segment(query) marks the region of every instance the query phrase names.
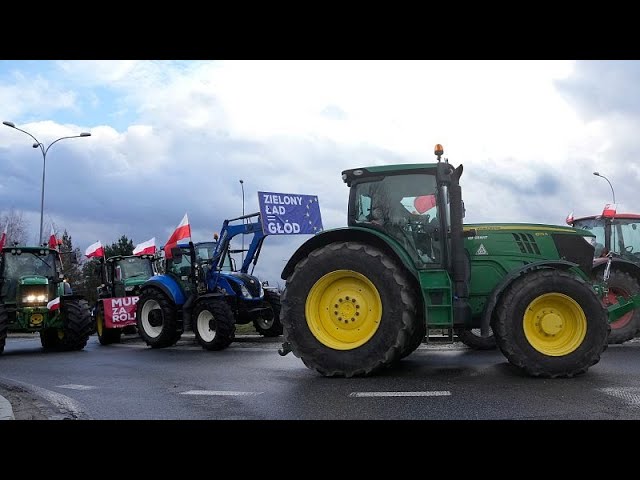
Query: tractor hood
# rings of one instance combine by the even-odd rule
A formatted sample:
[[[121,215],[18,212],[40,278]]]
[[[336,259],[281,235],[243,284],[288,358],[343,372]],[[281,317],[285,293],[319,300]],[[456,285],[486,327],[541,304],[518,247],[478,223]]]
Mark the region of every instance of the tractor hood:
[[[465,237],[464,246],[470,256],[478,259],[496,256],[508,256],[528,262],[547,260],[564,260],[579,265],[583,271],[590,272],[595,250],[595,237],[593,233],[585,230],[562,226],[543,224],[525,224],[511,223],[507,224],[487,223],[485,224],[466,224],[462,227],[467,236],[475,229],[475,235]]]
[[[245,273],[239,272],[221,272],[221,275],[227,277],[229,281],[238,284],[244,285],[253,297],[260,297],[262,294],[262,287],[260,281],[255,277],[251,275]]]

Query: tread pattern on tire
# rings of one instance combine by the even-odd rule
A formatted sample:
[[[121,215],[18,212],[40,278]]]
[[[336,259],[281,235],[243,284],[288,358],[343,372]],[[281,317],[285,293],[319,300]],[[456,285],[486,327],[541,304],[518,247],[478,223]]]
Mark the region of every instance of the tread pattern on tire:
[[[217,351],[225,349],[233,342],[235,334],[235,319],[232,310],[225,300],[218,299],[218,300],[205,299],[197,303],[193,310],[192,319],[192,329],[195,334],[197,342],[206,350]],[[216,322],[216,333],[214,339],[210,342],[205,342],[198,333],[197,316],[204,310],[211,312]]]
[[[180,339],[181,335],[177,328],[177,313],[174,305],[163,292],[156,288],[151,287],[143,290],[136,305],[136,315],[138,332],[147,345],[153,348],[165,348],[173,345]],[[151,337],[147,335],[142,326],[141,315],[142,308],[147,298],[154,300],[158,303],[162,311],[163,319],[163,324],[161,333],[156,337]]]
[[[281,298],[282,303],[281,320],[285,342],[289,343],[295,356],[301,359],[308,368],[328,377],[339,376],[343,377],[368,376],[392,364],[401,357],[402,353],[407,351],[410,340],[415,333],[417,319],[416,304],[413,285],[410,278],[402,266],[397,265],[391,258],[380,249],[364,243],[351,241],[331,243],[315,250],[297,264],[290,276],[286,281],[286,287]],[[386,320],[398,322],[394,341],[380,352],[377,357],[364,359],[359,366],[346,366],[334,361],[334,366],[326,366],[332,359],[326,360],[332,356],[336,357],[344,352],[330,349],[315,340],[315,344],[301,345],[297,342],[298,329],[308,330],[304,313],[304,306],[308,292],[296,291],[297,285],[303,280],[305,275],[314,275],[319,265],[326,264],[341,253],[366,259],[366,265],[375,268],[389,279],[389,284],[382,285],[383,290],[398,298],[402,312],[398,318]],[[345,267],[339,265],[328,271],[334,271]],[[359,265],[353,265],[350,269],[357,270]],[[302,312],[293,310],[302,308]]]
[[[76,350],[81,350],[85,347],[93,328],[89,306],[87,300],[78,300],[64,300],[61,307],[64,320],[64,335],[60,342],[60,348],[67,351]]]
[[[606,310],[590,285],[580,278],[564,271],[548,268],[531,272],[514,281],[504,292],[497,306],[497,313],[492,320],[492,328],[498,346],[509,362],[534,377],[555,378],[568,378],[585,373],[590,367],[599,362],[601,354],[607,349],[610,326],[606,320]],[[522,317],[514,321],[514,312],[521,308],[527,308],[518,297],[524,289],[542,289],[542,293],[549,293],[548,287],[562,289],[573,283],[585,292],[590,291],[592,295],[587,300],[593,310],[591,319],[587,311],[587,333],[581,346],[575,351],[566,356],[578,359],[568,363],[564,357],[547,357],[534,351],[531,346],[522,347],[518,339],[522,325]],[[550,361],[556,363],[552,366],[548,365]],[[582,357],[577,358],[579,350]]]

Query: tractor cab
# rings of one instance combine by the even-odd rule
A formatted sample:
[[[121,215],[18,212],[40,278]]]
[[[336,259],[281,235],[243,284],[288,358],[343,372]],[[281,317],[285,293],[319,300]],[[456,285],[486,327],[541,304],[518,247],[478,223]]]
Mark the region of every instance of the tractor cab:
[[[640,261],[640,215],[627,213],[618,213],[614,212],[610,214],[603,213],[602,215],[582,217],[573,219],[567,222],[571,227],[587,230],[596,236],[595,257],[604,257],[611,251],[626,259],[636,262]]]
[[[107,283],[113,286],[113,297],[120,297],[138,295],[140,286],[149,278],[155,275],[154,266],[154,255],[137,255],[135,256],[117,256],[111,257],[106,260],[106,265]]]

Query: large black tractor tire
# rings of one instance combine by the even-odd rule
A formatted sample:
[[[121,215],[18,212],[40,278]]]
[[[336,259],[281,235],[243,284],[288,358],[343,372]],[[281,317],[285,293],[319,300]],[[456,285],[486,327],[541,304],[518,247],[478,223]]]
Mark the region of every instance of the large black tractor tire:
[[[295,356],[299,357],[307,367],[325,376],[341,376],[346,377],[370,375],[392,364],[407,350],[417,325],[416,301],[411,279],[402,266],[380,249],[360,242],[336,242],[317,249],[299,262],[287,280],[283,295],[281,319],[285,341],[289,344]]]
[[[4,350],[6,342],[8,331],[9,318],[8,313],[6,308],[2,302],[0,302],[0,354],[2,354]]]
[[[491,329],[488,336],[481,336],[481,329],[477,329],[461,329],[457,332],[458,340],[470,348],[477,350],[489,350],[494,349],[497,347],[495,338]]]
[[[235,333],[235,321],[233,312],[224,299],[204,299],[195,306],[192,313],[192,326],[197,342],[206,350],[218,351],[227,348],[233,341]]]
[[[61,307],[61,311],[63,318],[63,335],[60,341],[60,349],[66,351],[82,350],[86,345],[89,338],[93,330],[93,323],[89,306],[87,300],[74,300],[63,301]]]
[[[136,316],[138,333],[148,346],[155,348],[165,348],[173,345],[181,338],[181,332],[178,331],[178,325],[177,310],[173,302],[162,292],[156,288],[146,288],[140,296],[136,306]]]
[[[121,339],[122,329],[118,328],[106,328],[104,320],[104,309],[102,305],[102,301],[100,301],[100,305],[95,309],[95,329],[100,345],[109,345],[115,343],[120,343]]]
[[[605,307],[618,302],[616,297],[620,296],[628,298],[636,294],[640,293],[640,285],[636,279],[628,273],[619,270],[611,269],[608,285],[608,293],[603,300]],[[634,309],[610,324],[611,330],[609,337],[609,344],[620,344],[632,339],[640,332],[640,309]],[[600,283],[603,279],[603,272],[599,272],[597,279]]]
[[[63,334],[62,330],[59,331],[57,328],[47,328],[40,331],[40,335],[41,345],[43,349],[48,350],[55,350],[59,349],[61,342],[61,338]]]
[[[421,315],[417,315],[415,320],[414,325],[413,333],[411,333],[405,349],[401,352],[399,359],[404,358],[416,350],[423,342],[426,336],[427,331],[425,322]]]
[[[552,269],[543,269],[526,274],[512,283],[502,295],[492,325],[498,347],[510,362],[531,376],[548,378],[571,377],[582,374],[599,361],[602,353],[607,347],[610,327],[608,323],[606,310],[590,284],[579,278],[564,271]]]
[[[281,304],[280,295],[278,292],[271,290],[265,290],[263,306],[271,308],[271,315],[267,317],[260,315],[253,320],[253,325],[257,332],[265,337],[276,337],[282,335],[283,329],[280,319]]]

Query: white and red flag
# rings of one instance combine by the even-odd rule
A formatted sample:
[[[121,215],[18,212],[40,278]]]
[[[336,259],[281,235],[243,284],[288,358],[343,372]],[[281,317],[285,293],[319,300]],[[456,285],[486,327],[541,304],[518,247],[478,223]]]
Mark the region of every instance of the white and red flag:
[[[104,257],[104,249],[100,241],[98,241],[88,247],[85,252],[85,256],[88,258],[97,257]]]
[[[0,236],[0,249],[1,249],[5,246],[6,242],[7,235],[8,223],[7,223],[4,228],[4,230],[2,234]]]
[[[165,258],[172,258],[171,251],[172,248],[176,247],[179,241],[191,238],[191,231],[187,213],[185,213],[184,217],[167,241],[164,247],[165,254]]]
[[[53,227],[52,225],[51,228],[51,232],[48,243],[49,248],[54,249],[56,249],[58,246],[58,241],[55,234]]]
[[[155,237],[148,240],[139,244],[134,248],[133,253],[135,255],[151,254],[155,254],[156,250]]]
[[[48,310],[52,311],[56,310],[60,308],[60,297],[58,297],[48,302],[47,306]]]

